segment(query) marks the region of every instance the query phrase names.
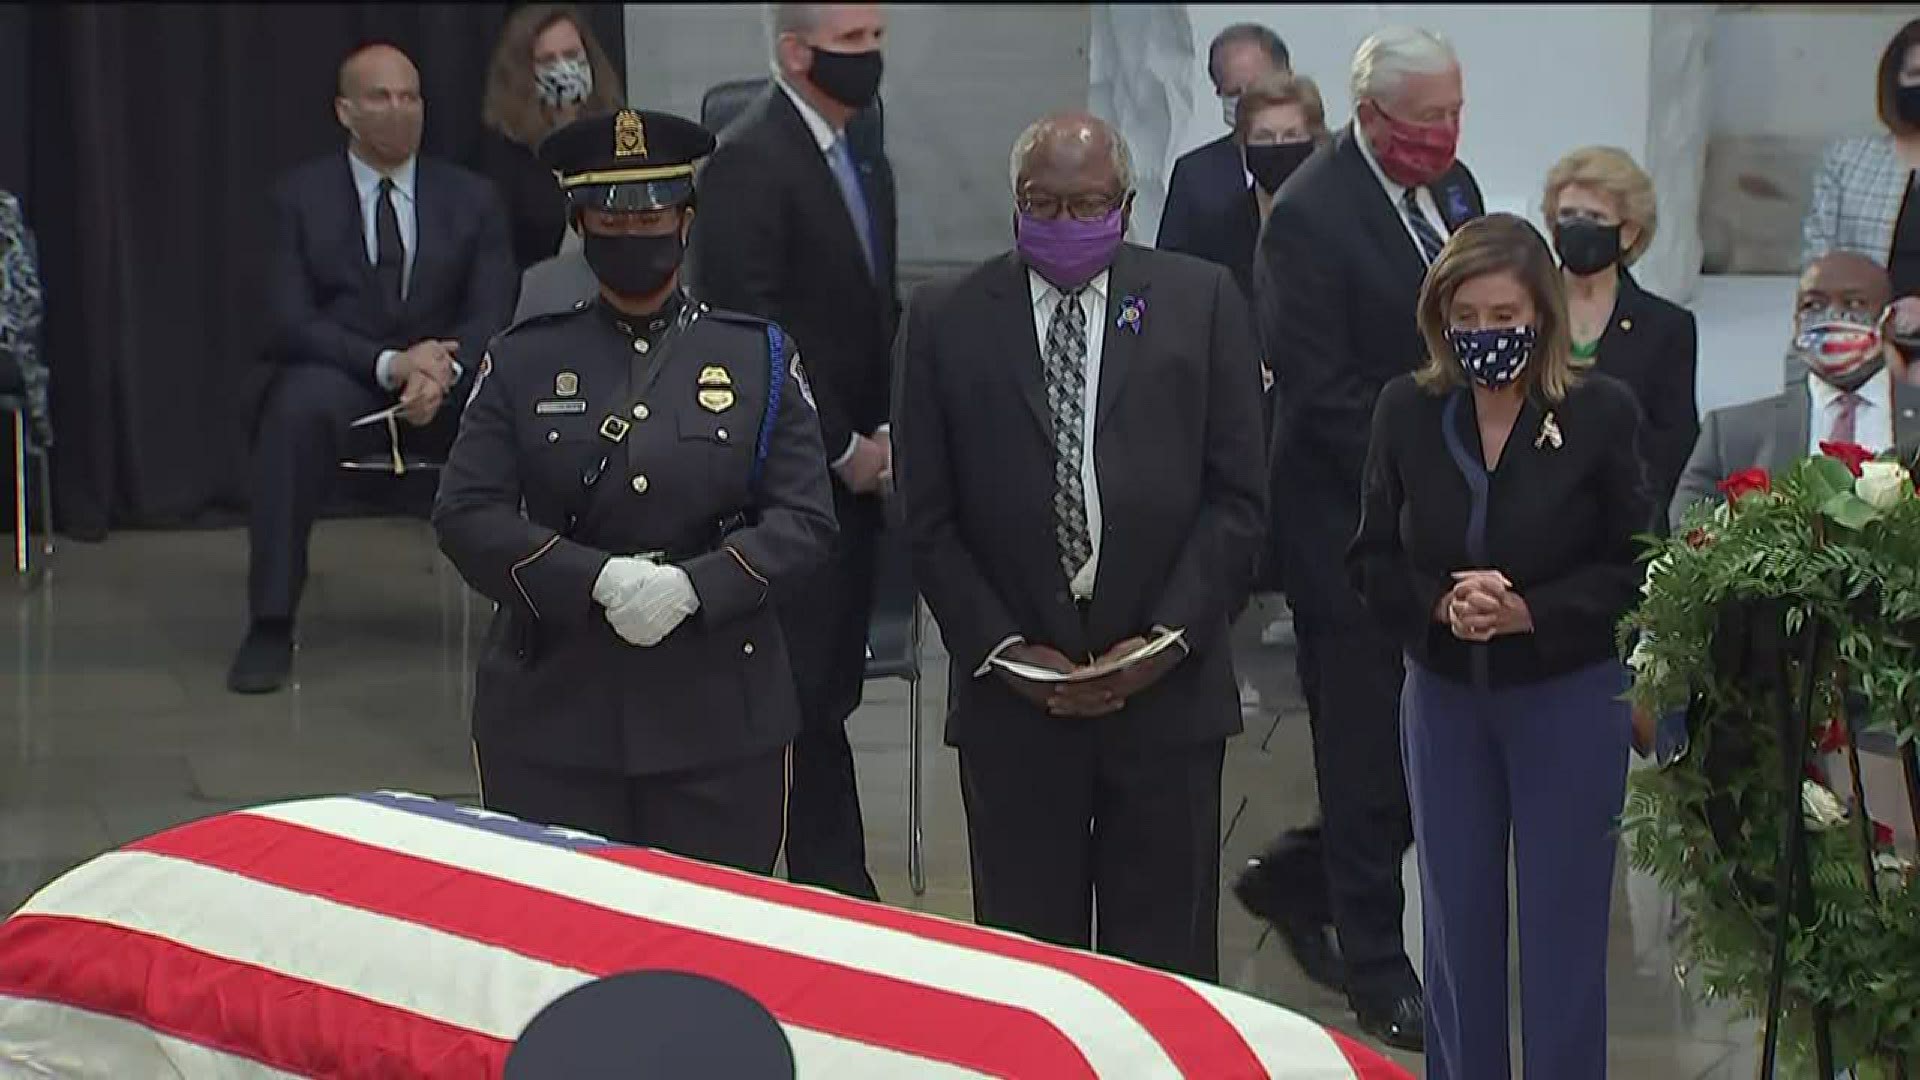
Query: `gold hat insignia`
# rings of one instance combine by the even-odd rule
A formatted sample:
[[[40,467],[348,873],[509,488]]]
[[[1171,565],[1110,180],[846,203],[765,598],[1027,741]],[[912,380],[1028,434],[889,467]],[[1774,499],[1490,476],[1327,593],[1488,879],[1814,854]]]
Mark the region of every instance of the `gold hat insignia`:
[[[619,158],[638,156],[644,157],[647,153],[644,129],[639,115],[635,110],[627,109],[621,111],[616,115],[614,127],[614,157]]]

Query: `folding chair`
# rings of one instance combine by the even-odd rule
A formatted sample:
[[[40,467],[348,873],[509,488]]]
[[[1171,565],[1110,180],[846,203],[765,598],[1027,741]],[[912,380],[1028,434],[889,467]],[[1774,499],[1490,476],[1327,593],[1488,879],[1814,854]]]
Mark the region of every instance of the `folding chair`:
[[[922,639],[922,623],[918,593],[912,575],[906,539],[898,529],[891,526],[879,537],[874,607],[870,622],[865,678],[869,681],[896,677],[906,682],[909,696],[908,861],[910,883],[915,896],[924,895],[926,888],[923,845],[923,762],[920,652]]]

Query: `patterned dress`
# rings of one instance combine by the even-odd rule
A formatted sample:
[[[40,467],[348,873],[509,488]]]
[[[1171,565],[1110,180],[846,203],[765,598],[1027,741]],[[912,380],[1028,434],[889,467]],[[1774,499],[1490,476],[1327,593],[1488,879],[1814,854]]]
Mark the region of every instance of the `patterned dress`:
[[[38,334],[43,312],[41,287],[29,234],[18,200],[12,193],[0,189],[0,352],[12,357],[24,375],[29,423],[29,441],[42,448],[51,444],[51,430],[47,391],[48,373],[38,353]]]

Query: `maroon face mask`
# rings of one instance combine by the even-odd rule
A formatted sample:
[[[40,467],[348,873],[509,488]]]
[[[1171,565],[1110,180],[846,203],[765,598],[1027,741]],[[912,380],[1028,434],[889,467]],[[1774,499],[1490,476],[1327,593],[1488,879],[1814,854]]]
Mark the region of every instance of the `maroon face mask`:
[[[1377,161],[1388,178],[1405,187],[1420,187],[1434,182],[1454,164],[1460,129],[1456,121],[1437,124],[1416,124],[1392,118],[1375,102],[1374,107],[1389,132],[1385,144],[1372,146]]]

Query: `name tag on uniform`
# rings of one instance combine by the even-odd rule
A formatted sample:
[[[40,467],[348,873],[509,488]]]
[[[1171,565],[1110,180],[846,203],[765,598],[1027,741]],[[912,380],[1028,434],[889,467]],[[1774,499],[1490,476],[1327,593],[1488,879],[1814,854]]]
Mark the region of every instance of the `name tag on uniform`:
[[[588,408],[588,402],[578,399],[569,400],[549,400],[536,402],[536,415],[573,414],[584,414]]]

